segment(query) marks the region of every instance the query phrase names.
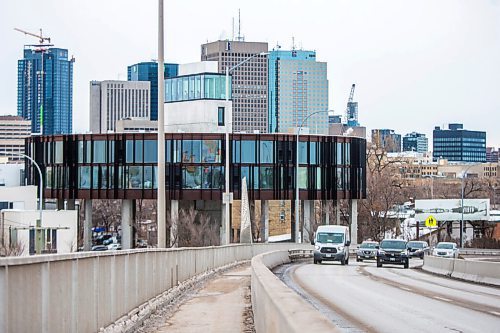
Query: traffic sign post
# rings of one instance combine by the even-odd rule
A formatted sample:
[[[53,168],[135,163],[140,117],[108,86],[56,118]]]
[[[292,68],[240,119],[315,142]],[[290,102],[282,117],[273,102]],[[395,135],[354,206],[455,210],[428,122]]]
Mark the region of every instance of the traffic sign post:
[[[428,227],[436,227],[437,225],[437,221],[431,214],[430,217],[429,215],[425,221],[425,226]]]

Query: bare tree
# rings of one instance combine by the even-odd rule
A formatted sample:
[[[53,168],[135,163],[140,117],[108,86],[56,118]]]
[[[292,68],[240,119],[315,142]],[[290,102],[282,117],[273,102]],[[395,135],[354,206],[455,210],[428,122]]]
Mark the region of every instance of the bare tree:
[[[19,256],[24,252],[24,245],[18,241],[16,242],[12,242],[8,244],[0,244],[0,257]]]
[[[215,221],[206,214],[197,212],[193,207],[186,209],[180,209],[178,220],[176,221],[169,219],[170,229],[174,223],[177,223],[177,232],[173,232],[172,235],[174,238],[172,243],[177,242],[179,247],[195,247],[219,245],[220,244],[219,233],[219,227]]]

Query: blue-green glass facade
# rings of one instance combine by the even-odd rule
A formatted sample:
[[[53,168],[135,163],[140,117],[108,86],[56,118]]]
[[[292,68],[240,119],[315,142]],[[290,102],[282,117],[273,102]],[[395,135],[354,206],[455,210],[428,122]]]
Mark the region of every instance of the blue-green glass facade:
[[[142,62],[140,63],[128,66],[128,81],[149,81],[151,89],[150,98],[151,113],[150,120],[158,120],[158,66],[157,62]],[[164,77],[165,79],[177,76],[178,74],[178,70],[179,64],[167,63],[164,66]]]
[[[327,134],[328,130],[328,93],[327,64],[323,62],[316,62],[316,51],[294,50],[277,50],[269,52],[268,61],[268,117],[269,121],[268,132],[273,133],[286,133],[291,128],[299,127],[303,120],[314,112],[323,111],[309,118],[304,126],[309,128],[310,133]]]
[[[440,127],[436,127],[433,131],[433,159],[447,159],[448,161],[465,162],[486,162],[486,132],[482,131],[476,131],[464,130],[462,124],[450,124],[448,129],[441,129]]]
[[[165,103],[194,100],[211,99],[225,100],[226,96],[226,79],[225,75],[214,73],[204,73],[177,77],[165,80]],[[231,94],[231,77],[229,77],[229,94]]]
[[[31,49],[24,49],[24,58],[18,61],[18,85],[17,114],[31,121],[31,127],[32,133],[40,133],[43,124],[43,134],[68,134],[72,132],[72,106],[73,84],[73,59],[68,59],[68,50],[59,48],[49,48],[42,53]],[[42,73],[42,58],[43,60],[43,76]]]

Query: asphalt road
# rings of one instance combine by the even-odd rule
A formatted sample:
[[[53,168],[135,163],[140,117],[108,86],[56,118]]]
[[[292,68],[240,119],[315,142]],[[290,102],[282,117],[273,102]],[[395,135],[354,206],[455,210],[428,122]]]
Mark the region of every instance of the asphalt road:
[[[309,263],[288,266],[282,273],[282,279],[346,332],[500,332],[500,288],[477,285],[428,274],[418,269],[405,269],[401,266],[385,266],[378,269],[374,261],[358,263],[351,259],[349,266],[342,266],[338,263],[328,263],[321,265]],[[412,258],[410,267],[416,267],[422,264],[422,260]]]

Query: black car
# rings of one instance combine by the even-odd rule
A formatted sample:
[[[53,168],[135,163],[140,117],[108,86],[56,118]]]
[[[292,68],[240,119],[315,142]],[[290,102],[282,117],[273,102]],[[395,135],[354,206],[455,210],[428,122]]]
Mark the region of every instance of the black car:
[[[427,242],[423,241],[409,241],[406,246],[407,246],[408,252],[409,257],[419,257],[420,259],[424,259],[424,255],[429,255],[430,253],[430,248]]]
[[[377,255],[377,267],[382,267],[383,264],[387,264],[402,265],[406,268],[409,268],[409,258],[406,245],[408,243],[404,240],[394,239],[385,239],[380,243]]]

